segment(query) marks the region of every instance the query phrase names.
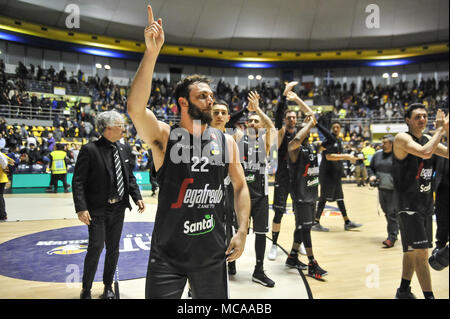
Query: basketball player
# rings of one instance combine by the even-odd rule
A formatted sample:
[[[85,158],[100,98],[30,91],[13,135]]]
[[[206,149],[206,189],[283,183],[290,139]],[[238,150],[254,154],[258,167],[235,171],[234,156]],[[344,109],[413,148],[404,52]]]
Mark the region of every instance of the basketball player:
[[[227,242],[232,238],[232,236],[238,228],[236,214],[234,210],[234,204],[233,187],[229,176],[225,177],[226,202],[225,200],[226,220]],[[216,99],[212,107],[212,116],[211,127],[218,129],[225,133],[229,122],[231,118],[229,114],[229,106],[225,101]],[[228,275],[236,275],[236,261],[228,262]]]
[[[291,193],[290,187],[288,165],[288,143],[290,142],[297,132],[297,113],[293,110],[286,110],[287,105],[286,100],[287,95],[298,82],[294,81],[287,84],[279,103],[278,104],[275,119],[275,126],[278,131],[278,150],[277,154],[278,164],[275,176],[275,180],[273,198],[273,203],[274,215],[272,223],[272,246],[268,255],[268,260],[275,260],[277,255],[277,242],[281,226],[281,221],[283,216],[286,211],[286,203],[289,193]],[[304,250],[304,246],[301,244],[300,249]],[[304,255],[307,252],[302,251]]]
[[[209,127],[214,97],[207,78],[197,75],[188,76],[177,84],[175,91],[175,97],[181,116],[179,125],[172,127],[165,123],[157,120],[154,114],[146,106],[150,95],[152,79],[157,58],[164,42],[162,19],[154,20],[151,6],[147,6],[148,14],[148,25],[144,32],[146,47],[144,55],[132,84],[128,104],[128,112],[139,134],[152,151],[160,189],[158,196],[158,203],[151,245],[146,283],[146,298],[180,298],[188,279],[193,298],[228,298],[228,283],[226,271],[226,261],[233,261],[240,257],[243,251],[247,234],[250,208],[250,198],[243,171],[238,156],[237,146],[233,138],[216,129]],[[240,226],[227,247],[224,225],[224,178],[229,175],[234,188],[234,205]]]
[[[245,133],[239,130],[236,132],[240,155],[251,199],[251,215],[253,222],[253,229],[255,236],[256,266],[251,280],[267,287],[274,287],[275,282],[265,275],[263,266],[266,244],[266,239],[265,235],[268,231],[268,190],[267,167],[267,159],[270,150],[270,146],[275,143],[276,133],[274,125],[268,116],[259,108],[259,94],[256,92],[250,92],[248,98],[248,109],[250,113],[246,125]]]
[[[290,253],[285,264],[291,268],[296,268],[304,270],[308,269],[308,275],[320,279],[328,273],[320,268],[313,256],[311,238],[311,228],[314,221],[315,211],[318,194],[318,176],[319,170],[318,166],[317,151],[315,145],[308,143],[311,128],[315,126],[323,135],[328,141],[333,139],[331,133],[318,123],[311,108],[293,92],[289,91],[286,95],[288,100],[295,102],[303,113],[307,115],[301,129],[288,144],[290,182],[291,186],[294,211],[296,219],[296,227],[294,233],[294,242]],[[300,243],[303,243],[309,260],[308,266],[300,261],[298,258]]]
[[[293,203],[296,221],[293,246],[285,264],[291,268],[304,269],[304,265],[298,258],[298,253],[301,241],[304,243],[308,258],[308,275],[315,278],[320,279],[328,273],[320,267],[314,257],[312,247],[311,230],[314,220],[316,204],[318,198],[319,172],[319,168],[316,148],[311,144],[308,143],[310,129],[317,124],[314,114],[306,116],[302,128],[289,143],[289,170],[291,178],[291,184],[293,196]]]
[[[342,141],[339,137],[341,126],[340,122],[334,121],[331,126],[331,132],[333,136],[332,140],[326,140],[322,145],[325,149],[322,153],[322,158],[319,171],[319,178],[321,189],[315,220],[316,224],[312,226],[312,230],[327,232],[330,230],[320,225],[320,219],[326,203],[328,201],[336,201],[345,223],[344,228],[345,230],[349,230],[360,227],[363,225],[352,222],[347,215],[341,181],[343,169],[342,162],[344,160],[356,162],[357,158],[349,154],[343,154],[343,150]]]
[[[423,133],[427,126],[428,118],[426,107],[422,104],[414,103],[405,111],[405,121],[408,127],[408,132],[397,134],[394,140],[393,176],[395,197],[397,201],[400,225],[400,231],[403,249],[402,277],[400,286],[397,290],[395,299],[416,299],[411,291],[410,284],[413,274],[417,275],[425,299],[434,299],[428,260],[428,248],[432,248],[432,225],[433,203],[432,180],[434,172],[433,163],[433,154],[449,159],[449,149],[440,143],[442,137],[449,134],[449,116],[444,117],[443,110],[438,110],[436,117],[436,131],[432,137]]]

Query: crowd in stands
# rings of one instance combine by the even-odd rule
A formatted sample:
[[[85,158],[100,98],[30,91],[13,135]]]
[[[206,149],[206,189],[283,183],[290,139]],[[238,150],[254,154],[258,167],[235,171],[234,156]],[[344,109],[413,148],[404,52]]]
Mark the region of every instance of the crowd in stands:
[[[42,165],[41,169],[45,171],[49,153],[54,149],[56,143],[61,142],[65,143],[72,164],[75,163],[80,144],[98,137],[95,127],[96,114],[103,111],[114,109],[123,114],[127,121],[126,139],[133,147],[133,152],[136,158],[135,170],[146,169],[148,165],[148,155],[142,142],[136,138],[136,132],[126,114],[127,93],[129,88],[117,85],[106,76],[102,78],[98,76],[86,78],[81,70],[68,76],[64,67],[57,72],[51,65],[48,70],[31,64],[28,69],[21,61],[17,67],[15,75],[6,75],[4,61],[0,59],[0,116],[5,116],[2,105],[31,106],[38,111],[43,109],[64,110],[72,107],[74,116],[54,115],[52,127],[28,127],[24,125],[7,125],[4,119],[0,119],[0,149],[11,155],[17,164]],[[402,119],[404,110],[411,103],[420,102],[426,105],[430,114],[434,113],[441,102],[448,97],[448,77],[437,82],[433,79],[409,83],[401,81],[392,86],[380,85],[374,86],[370,80],[363,79],[360,92],[354,83],[348,84],[332,83],[316,86],[312,83],[297,86],[294,90],[303,100],[313,100],[315,105],[333,105],[333,111],[321,114],[319,120],[327,127],[333,118],[347,119],[352,118],[369,119],[373,117]],[[257,90],[261,97],[261,107],[272,119],[276,110],[276,106],[284,89],[284,84],[279,82],[270,84],[260,81],[255,87],[243,88],[220,81],[212,84],[216,97],[229,103],[231,113],[239,110],[246,105],[247,95],[250,90]],[[46,98],[34,92],[30,95],[27,91],[26,80],[44,81],[56,85],[67,83],[87,87],[91,103],[75,102],[71,103],[63,97],[57,98]],[[166,80],[154,79],[152,83],[152,92],[147,106],[162,120],[173,121],[178,112],[173,96],[174,84]],[[348,152],[354,152],[357,147],[370,140],[371,136],[368,124],[343,125],[343,136]],[[66,140],[75,138],[74,143]]]

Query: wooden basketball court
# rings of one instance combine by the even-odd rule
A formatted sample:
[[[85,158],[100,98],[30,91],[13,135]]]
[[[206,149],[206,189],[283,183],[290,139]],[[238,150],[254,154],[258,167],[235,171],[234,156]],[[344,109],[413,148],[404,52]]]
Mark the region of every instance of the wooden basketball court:
[[[391,249],[382,248],[382,242],[386,236],[386,224],[383,212],[378,213],[377,191],[366,188],[359,188],[354,184],[344,184],[345,201],[349,217],[364,226],[352,231],[344,231],[344,224],[335,203],[329,203],[320,222],[326,227],[331,228],[329,233],[312,232],[314,254],[320,265],[329,273],[324,282],[301,276],[297,273],[284,267],[286,255],[280,250],[276,261],[265,260],[265,271],[277,283],[275,288],[266,288],[250,281],[254,263],[254,253],[253,234],[249,235],[244,255],[237,261],[237,275],[230,279],[230,297],[246,299],[291,299],[307,299],[309,288],[314,299],[392,299],[400,282],[401,274],[402,252],[400,241]],[[83,225],[76,218],[72,202],[72,194],[44,194],[5,194],[6,205],[9,221],[0,224],[0,246],[8,241],[28,235],[50,230]],[[81,282],[50,282],[26,280],[0,275],[0,299],[33,299],[37,298],[52,299],[75,299],[79,297]],[[143,215],[139,215],[135,206],[132,212],[127,211],[125,222],[153,222],[156,209],[156,198],[150,196],[148,191],[142,191],[147,208]],[[139,299],[144,297],[145,278],[120,281],[121,298]],[[433,288],[436,299],[449,298],[449,269],[438,272],[431,269]],[[290,210],[283,217],[278,244],[288,252],[292,244],[294,225],[294,216]],[[411,285],[413,293],[419,298],[423,297],[417,278],[414,277]],[[92,291],[93,299],[102,293],[103,286],[102,282],[95,282]],[[300,256],[301,261],[307,263],[307,256]],[[273,188],[270,187],[270,202],[272,202]],[[274,215],[272,209],[270,210],[270,224]],[[267,252],[270,248],[271,242],[268,238]],[[32,262],[28,267],[32,272],[33,268]]]

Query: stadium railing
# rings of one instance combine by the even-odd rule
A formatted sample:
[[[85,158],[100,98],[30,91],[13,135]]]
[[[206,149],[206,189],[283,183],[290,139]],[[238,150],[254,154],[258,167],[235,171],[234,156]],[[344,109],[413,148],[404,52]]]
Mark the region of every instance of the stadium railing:
[[[75,110],[73,109],[68,110],[62,109],[55,110],[51,108],[46,108],[27,106],[4,105],[0,105],[0,117],[15,119],[40,120],[52,121],[57,114],[61,120],[62,119],[67,116],[70,116],[71,118],[75,118]]]

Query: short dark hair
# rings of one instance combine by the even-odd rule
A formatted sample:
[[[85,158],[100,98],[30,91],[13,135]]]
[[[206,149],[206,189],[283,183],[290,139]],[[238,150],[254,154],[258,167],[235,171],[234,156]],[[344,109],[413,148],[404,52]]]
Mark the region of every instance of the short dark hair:
[[[189,100],[189,95],[190,91],[189,86],[192,84],[200,82],[201,83],[205,83],[209,85],[211,83],[211,79],[206,76],[197,74],[193,74],[193,75],[188,76],[183,79],[176,84],[174,95],[178,109],[179,112],[181,112],[181,108],[178,101],[180,97],[187,98],[185,99]]]
[[[285,110],[283,119],[284,117],[285,119],[288,113],[292,113],[292,112],[296,114],[297,117],[297,112],[296,111],[291,109],[286,109],[288,110]]]
[[[229,106],[227,102],[221,99],[216,99],[213,104],[214,105],[223,105],[227,107],[229,111]]]
[[[405,112],[404,116],[405,120],[407,118],[411,118],[412,112],[417,109],[425,109],[426,111],[426,106],[424,104],[418,103],[414,103],[410,105]]]
[[[335,120],[333,121],[332,121],[330,126],[331,128],[334,124],[338,124],[341,128],[342,126],[342,125],[339,121]]]

